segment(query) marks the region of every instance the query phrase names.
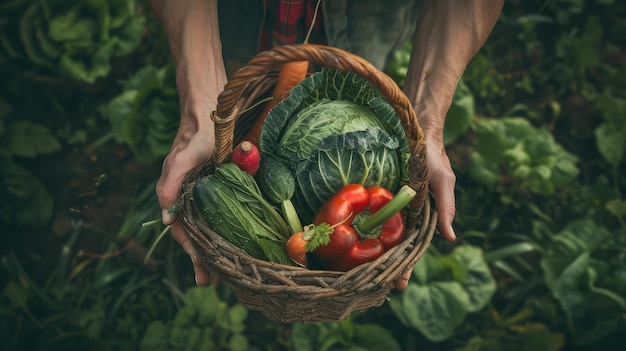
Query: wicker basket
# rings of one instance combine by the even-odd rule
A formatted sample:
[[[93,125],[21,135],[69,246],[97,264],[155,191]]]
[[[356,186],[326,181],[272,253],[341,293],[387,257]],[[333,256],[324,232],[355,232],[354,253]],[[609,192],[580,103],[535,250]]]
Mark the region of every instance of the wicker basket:
[[[339,321],[355,310],[362,310],[381,305],[390,293],[392,283],[415,264],[427,249],[435,231],[437,213],[431,209],[426,177],[425,156],[425,142],[411,104],[395,82],[362,58],[336,48],[311,44],[284,46],[260,53],[234,75],[226,85],[218,100],[218,106],[212,117],[215,122],[217,152],[213,164],[198,168],[187,177],[184,187],[180,217],[191,240],[200,252],[204,266],[231,286],[240,303],[249,309],[261,311],[267,318],[285,323],[300,322]],[[357,73],[368,80],[379,89],[394,108],[401,119],[409,144],[411,155],[409,163],[410,184],[418,193],[408,208],[406,239],[374,261],[357,267],[347,272],[314,270],[277,264],[253,258],[211,230],[194,204],[190,189],[195,181],[214,170],[214,165],[227,162],[242,125],[251,124],[247,119],[254,119],[255,113],[242,113],[250,108],[272,88],[276,78],[278,68],[283,62],[308,60],[316,65],[333,67]]]

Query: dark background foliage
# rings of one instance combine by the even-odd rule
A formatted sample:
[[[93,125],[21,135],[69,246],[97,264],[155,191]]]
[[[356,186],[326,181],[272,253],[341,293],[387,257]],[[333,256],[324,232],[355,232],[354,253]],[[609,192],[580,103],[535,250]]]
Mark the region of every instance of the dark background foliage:
[[[190,262],[176,243],[164,232],[153,188],[177,126],[178,104],[169,54],[163,33],[142,1],[111,1],[9,0],[0,5],[0,331],[0,348],[7,350],[149,350],[169,349],[294,350],[623,350],[626,346],[626,205],[624,198],[626,134],[626,3],[604,0],[507,1],[501,18],[488,42],[468,66],[445,125],[448,152],[458,177],[456,227],[460,240],[452,245],[436,237],[405,293],[392,295],[390,303],[335,323],[285,325],[267,321],[259,313],[241,308],[225,285],[195,288]],[[410,47],[399,51],[386,72],[402,84]]]

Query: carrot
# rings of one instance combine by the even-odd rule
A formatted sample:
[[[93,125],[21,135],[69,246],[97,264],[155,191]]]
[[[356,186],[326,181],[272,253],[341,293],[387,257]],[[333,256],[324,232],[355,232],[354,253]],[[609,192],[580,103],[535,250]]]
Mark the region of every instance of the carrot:
[[[309,240],[305,240],[303,236],[304,232],[298,232],[291,235],[286,244],[286,249],[289,256],[293,261],[293,262],[302,267],[308,267],[306,254],[307,254],[306,246]]]
[[[272,95],[274,98],[266,104],[264,109],[258,117],[254,124],[243,139],[251,141],[257,146],[263,124],[270,110],[287,97],[290,90],[306,77],[309,67],[309,61],[294,61],[285,63],[281,66]],[[312,22],[303,43],[307,45],[318,15],[321,0],[317,0]]]
[[[333,232],[335,227],[346,221],[343,221],[332,226],[326,223],[320,223],[317,225],[311,224],[304,227],[302,231],[294,233],[290,236],[286,243],[286,251],[293,262],[302,267],[308,267],[307,257],[307,253],[313,251],[321,246],[328,245],[330,242],[330,236]]]
[[[270,110],[287,97],[290,90],[306,77],[308,71],[309,61],[294,61],[285,63],[281,67],[272,94],[274,98],[268,101],[264,108],[257,118],[254,124],[242,140],[248,140],[257,145],[263,124]]]

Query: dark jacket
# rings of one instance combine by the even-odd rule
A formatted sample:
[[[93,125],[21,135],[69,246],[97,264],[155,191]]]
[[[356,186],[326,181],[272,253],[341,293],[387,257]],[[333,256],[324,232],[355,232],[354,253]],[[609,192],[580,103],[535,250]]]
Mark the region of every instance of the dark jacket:
[[[418,13],[419,0],[323,0],[322,7],[328,45],[346,50],[362,57],[381,69],[385,66],[392,53],[408,41],[414,31]],[[223,0],[218,2],[220,29],[224,60],[229,75],[244,64],[257,53],[258,42],[265,15],[264,0]]]

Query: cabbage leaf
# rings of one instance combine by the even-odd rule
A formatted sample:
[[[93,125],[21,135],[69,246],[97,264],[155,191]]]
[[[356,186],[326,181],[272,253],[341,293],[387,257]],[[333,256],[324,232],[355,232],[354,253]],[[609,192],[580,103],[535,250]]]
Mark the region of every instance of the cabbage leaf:
[[[291,90],[289,96],[270,111],[265,121],[259,142],[261,153],[274,155],[291,169],[296,179],[296,190],[293,201],[300,216],[305,221],[310,221],[315,211],[335,192],[346,184],[359,183],[367,186],[380,185],[394,191],[408,180],[408,167],[409,149],[402,124],[395,111],[378,90],[366,79],[352,72],[327,67],[307,78]]]

